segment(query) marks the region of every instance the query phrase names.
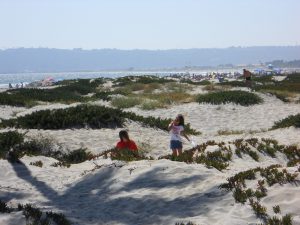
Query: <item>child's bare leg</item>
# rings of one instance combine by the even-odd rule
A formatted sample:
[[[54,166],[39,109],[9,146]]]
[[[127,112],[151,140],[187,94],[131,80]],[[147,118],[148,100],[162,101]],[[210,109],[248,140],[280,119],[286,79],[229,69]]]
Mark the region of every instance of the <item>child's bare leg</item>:
[[[173,153],[172,152],[173,156],[177,156],[177,149],[172,149]]]
[[[182,154],[182,149],[178,149],[178,156]]]

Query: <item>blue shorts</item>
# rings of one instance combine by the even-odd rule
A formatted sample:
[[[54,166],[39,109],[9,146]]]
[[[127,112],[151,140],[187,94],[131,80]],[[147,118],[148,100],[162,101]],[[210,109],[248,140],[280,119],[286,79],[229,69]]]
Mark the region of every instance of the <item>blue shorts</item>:
[[[170,147],[172,150],[175,149],[182,149],[183,147],[182,142],[178,140],[171,140],[170,143]]]

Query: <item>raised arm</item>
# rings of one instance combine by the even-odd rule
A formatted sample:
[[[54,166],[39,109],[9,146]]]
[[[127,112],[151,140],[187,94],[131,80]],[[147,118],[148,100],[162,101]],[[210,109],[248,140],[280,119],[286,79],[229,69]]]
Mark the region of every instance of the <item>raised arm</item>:
[[[173,125],[173,120],[168,126],[168,130],[170,131],[172,129]]]

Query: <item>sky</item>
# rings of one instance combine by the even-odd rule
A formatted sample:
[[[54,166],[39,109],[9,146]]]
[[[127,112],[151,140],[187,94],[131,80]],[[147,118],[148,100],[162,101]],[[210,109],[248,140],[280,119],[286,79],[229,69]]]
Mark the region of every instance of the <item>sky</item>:
[[[300,0],[294,0],[0,0],[0,49],[23,47],[42,47],[68,49],[78,48],[89,49],[114,48],[121,49],[176,49],[199,48],[222,48],[234,46],[257,46],[300,45],[300,31],[299,27],[300,15]]]

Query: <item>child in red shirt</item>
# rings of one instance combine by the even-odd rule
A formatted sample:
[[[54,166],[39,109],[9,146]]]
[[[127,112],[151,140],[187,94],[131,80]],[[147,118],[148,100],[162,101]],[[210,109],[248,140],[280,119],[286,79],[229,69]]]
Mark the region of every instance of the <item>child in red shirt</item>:
[[[138,151],[137,145],[136,145],[134,141],[130,140],[128,133],[126,130],[121,130],[119,133],[120,141],[117,143],[116,148],[120,150],[125,149],[127,149],[133,151]]]

